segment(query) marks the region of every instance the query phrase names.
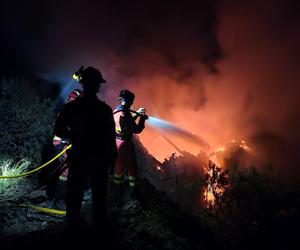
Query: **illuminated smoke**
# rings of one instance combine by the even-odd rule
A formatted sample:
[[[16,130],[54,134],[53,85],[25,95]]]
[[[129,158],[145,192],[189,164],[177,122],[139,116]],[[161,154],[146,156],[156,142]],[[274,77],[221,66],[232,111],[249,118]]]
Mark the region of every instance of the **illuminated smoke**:
[[[25,61],[30,61],[37,75],[59,72],[72,72],[78,69],[81,65],[98,67],[102,71],[107,82],[99,96],[113,106],[117,105],[117,97],[120,89],[127,88],[136,93],[135,107],[145,106],[149,115],[168,121],[211,144],[216,150],[234,139],[239,141],[245,139],[251,148],[256,163],[271,162],[275,165],[294,170],[300,165],[299,149],[300,133],[299,102],[300,98],[299,81],[299,17],[295,1],[263,1],[255,0],[244,1],[230,0],[224,1],[134,1],[130,4],[120,1],[112,1],[106,3],[91,1],[83,6],[80,1],[75,1],[71,7],[68,3],[60,2],[58,10],[55,1],[45,5],[40,1],[36,6],[37,10],[32,10],[25,4],[19,8],[6,8],[3,12],[7,32],[2,42],[15,41],[9,45],[21,53]],[[197,154],[202,148],[172,135],[154,131],[148,126],[140,137],[150,151],[159,153],[162,159],[175,150],[160,134],[167,136],[178,148]],[[36,32],[27,32],[33,26]],[[20,20],[19,25],[12,21],[16,19]]]

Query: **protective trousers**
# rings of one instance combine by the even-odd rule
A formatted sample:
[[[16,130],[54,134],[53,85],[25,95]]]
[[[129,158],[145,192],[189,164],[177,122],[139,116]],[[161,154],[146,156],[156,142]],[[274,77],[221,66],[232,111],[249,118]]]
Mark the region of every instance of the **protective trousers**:
[[[106,202],[107,189],[108,175],[108,169],[109,165],[107,160],[96,157],[90,157],[82,158],[72,157],[71,156],[67,182],[68,184],[68,190],[66,203],[67,207],[67,211],[66,216],[68,224],[72,226],[80,221],[80,212],[84,194],[85,187],[87,186],[87,182],[89,179],[91,186],[92,190],[93,208],[93,218],[95,223],[105,225],[107,217]]]
[[[134,145],[132,141],[133,140],[125,140],[116,139],[116,142],[118,150],[118,156],[115,164],[114,181],[115,184],[120,184],[124,182],[124,178],[125,174],[127,174],[130,187],[134,187],[136,185],[137,167]]]

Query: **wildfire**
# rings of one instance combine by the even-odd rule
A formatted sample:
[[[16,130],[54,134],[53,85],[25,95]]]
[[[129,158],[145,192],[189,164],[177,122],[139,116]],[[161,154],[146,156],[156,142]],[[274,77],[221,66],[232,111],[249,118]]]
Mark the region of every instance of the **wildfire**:
[[[227,185],[226,177],[225,173],[223,169],[223,161],[227,154],[229,155],[235,152],[240,148],[248,152],[251,152],[251,148],[247,144],[245,140],[240,140],[232,139],[230,143],[226,146],[223,145],[219,147],[213,152],[209,154],[210,161],[208,165],[205,170],[206,170],[206,182],[207,186],[204,192],[204,196],[205,200],[209,206],[215,204],[216,200],[220,198],[224,192]]]
[[[222,146],[218,148],[217,151],[218,152],[223,152],[227,149],[226,148],[225,146]]]
[[[225,179],[224,171],[212,161],[209,161],[209,162],[205,169],[206,169],[207,174],[206,175],[206,184],[207,186],[204,192],[204,197],[206,202],[208,206],[213,205],[215,204],[217,200],[221,197],[225,190],[225,186],[222,184],[226,184]]]
[[[216,204],[221,198],[224,192],[227,187],[227,177],[225,173],[226,164],[227,160],[236,155],[241,149],[248,152],[251,152],[251,148],[247,144],[245,140],[241,139],[232,139],[227,143],[223,145],[218,145],[208,144],[210,145],[208,149],[210,151],[202,151],[206,156],[209,160],[209,164],[205,167],[206,179],[206,188],[202,194],[206,203],[208,207]],[[176,138],[172,138],[172,140],[165,136],[156,136],[154,141],[152,141],[153,144],[146,143],[148,147],[151,146],[151,153],[158,159],[162,162],[161,159],[166,159],[166,155],[170,155],[172,151],[179,155],[185,155],[184,150],[196,156],[199,151],[198,147],[198,151]],[[163,173],[164,169],[160,165],[156,165],[155,168],[158,173]],[[153,148],[156,150],[154,152]]]
[[[239,146],[245,150],[249,152],[251,151],[251,148],[248,146],[244,140],[242,140]]]
[[[215,202],[215,198],[214,195],[209,189],[208,187],[204,192],[204,198],[207,204],[207,205],[212,204],[212,206]]]

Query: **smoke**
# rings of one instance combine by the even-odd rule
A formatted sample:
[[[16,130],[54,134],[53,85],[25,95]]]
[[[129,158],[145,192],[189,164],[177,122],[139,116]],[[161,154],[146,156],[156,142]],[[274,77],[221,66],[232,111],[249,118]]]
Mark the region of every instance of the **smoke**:
[[[66,1],[40,1],[30,5],[26,3],[17,10],[11,0],[4,3],[4,21],[1,25],[1,30],[5,33],[2,43],[22,60],[22,64],[30,65],[31,70],[37,77],[46,76],[54,81],[64,79],[65,84],[69,82],[69,76],[82,65],[94,66],[100,69],[107,81],[99,96],[115,107],[119,89],[127,88],[136,93],[135,108],[144,106],[150,115],[169,121],[183,129],[187,130],[209,142],[216,148],[234,139],[243,139],[254,149],[255,157],[260,163],[271,162],[278,166],[299,165],[300,161],[297,153],[300,148],[299,143],[299,69],[298,54],[299,30],[298,3],[294,1],[239,1],[235,0],[225,1],[93,1],[73,1],[72,5]],[[174,149],[168,149],[157,132],[147,128],[141,136],[147,148],[162,159]],[[182,150],[197,154],[202,149],[165,133]]]
[[[253,164],[260,164],[271,163],[288,171],[297,169],[300,163],[298,155],[299,147],[299,102],[300,98],[299,85],[299,63],[296,55],[299,55],[298,43],[299,39],[299,22],[296,11],[293,12],[293,2],[279,1],[269,1],[262,3],[258,1],[227,1],[217,6],[216,37],[219,44],[214,44],[215,49],[220,46],[224,56],[218,58],[212,70],[201,56],[196,60],[190,54],[198,52],[198,47],[210,49],[200,44],[194,46],[190,44],[189,53],[176,48],[174,54],[182,56],[176,60],[175,66],[167,61],[159,51],[145,50],[138,54],[146,61],[134,60],[139,75],[133,74],[127,78],[128,85],[136,91],[139,104],[148,106],[152,114],[170,121],[203,137],[217,148],[233,139],[244,140],[252,147],[253,159]],[[178,146],[195,153],[199,150],[174,138]],[[153,145],[153,150],[161,152],[160,141]]]
[[[299,114],[300,95],[299,82],[299,62],[296,57],[299,53],[299,19],[293,2],[279,1],[269,1],[262,3],[258,1],[227,1],[217,6],[217,19],[215,20],[217,44],[213,45],[215,49],[221,47],[223,54],[215,63],[212,70],[201,56],[196,60],[190,54],[198,52],[198,46],[208,51],[209,47],[201,45],[188,47],[190,52],[174,50],[182,56],[173,67],[158,51],[145,51],[149,53],[139,53],[155,68],[149,68],[149,64],[144,65],[139,62],[138,68],[141,75],[133,75],[128,80],[128,85],[136,91],[138,97],[150,110],[153,114],[170,121],[204,138],[217,148],[227,143],[233,139],[245,140],[252,149],[253,158],[251,164],[260,164],[271,163],[276,168],[285,172],[298,171],[300,161],[298,156],[300,135],[298,131],[300,119]],[[175,138],[172,138],[182,150],[187,150],[195,153],[202,149],[193,147]],[[160,139],[151,146],[157,155],[162,149]],[[148,72],[154,73],[150,78]]]
[[[297,45],[299,41],[299,17],[297,13],[298,4],[294,1],[229,1],[219,7],[219,20],[218,37],[225,55],[227,55],[217,64],[220,71],[220,80],[217,87],[220,95],[214,96],[224,105],[227,110],[234,110],[234,123],[233,129],[237,130],[240,136],[245,136],[253,144],[258,155],[265,160],[289,170],[299,167],[300,160],[298,156],[300,135],[298,129],[300,120],[299,111],[300,98],[299,85],[299,62],[298,57],[300,51]]]

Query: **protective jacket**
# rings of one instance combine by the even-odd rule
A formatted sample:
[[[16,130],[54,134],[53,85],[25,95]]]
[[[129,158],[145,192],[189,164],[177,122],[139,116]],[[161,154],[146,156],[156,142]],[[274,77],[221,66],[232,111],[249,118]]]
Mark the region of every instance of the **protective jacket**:
[[[114,118],[116,126],[116,132],[117,138],[122,140],[127,141],[132,139],[133,134],[138,134],[142,132],[145,127],[145,120],[142,116],[140,118],[137,124],[136,124],[135,120],[136,120],[138,116],[133,116],[130,112],[129,108],[124,105],[118,105],[114,111]]]
[[[118,149],[118,157],[115,164],[114,179],[114,184],[120,184],[124,182],[124,175],[127,174],[130,187],[134,187],[136,185],[137,167],[134,145],[132,140],[133,134],[137,134],[142,132],[145,127],[145,119],[142,115],[139,120],[137,124],[136,122],[137,116],[132,116],[128,107],[124,105],[120,105],[115,108],[114,114],[114,118],[116,126],[116,142]]]
[[[105,158],[109,160],[114,159],[117,155],[115,140],[115,130],[114,132],[115,125],[112,114],[112,110],[108,105],[101,101],[95,96],[84,95],[69,103],[65,104],[56,121],[54,131],[57,136],[71,140],[72,146],[71,152],[73,156],[83,158],[93,156],[97,158]]]

